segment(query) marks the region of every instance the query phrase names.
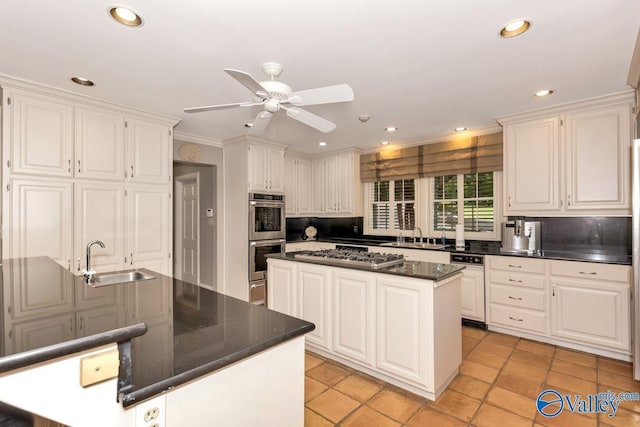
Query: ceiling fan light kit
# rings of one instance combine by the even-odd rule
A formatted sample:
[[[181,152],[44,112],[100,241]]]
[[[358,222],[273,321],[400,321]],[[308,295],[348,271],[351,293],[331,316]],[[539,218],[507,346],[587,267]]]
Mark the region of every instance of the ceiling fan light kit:
[[[283,68],[281,64],[274,62],[265,62],[262,66],[262,71],[271,79],[259,82],[246,72],[233,69],[225,69],[224,71],[252,92],[256,102],[245,102],[186,108],[184,112],[191,113],[243,107],[263,106],[264,110],[257,115],[249,131],[250,135],[259,135],[263,133],[274,114],[281,110],[286,110],[286,116],[294,119],[306,125],[326,133],[336,129],[336,124],[298,107],[304,106],[353,101],[354,97],[353,90],[347,84],[343,84],[293,92],[290,86],[274,79],[282,73]],[[284,105],[289,103],[292,107]]]

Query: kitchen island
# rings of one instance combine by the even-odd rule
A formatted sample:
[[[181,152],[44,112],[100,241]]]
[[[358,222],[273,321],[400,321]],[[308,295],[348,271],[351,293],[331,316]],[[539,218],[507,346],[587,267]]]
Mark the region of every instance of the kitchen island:
[[[154,279],[100,287],[87,286],[82,277],[76,277],[47,257],[2,260],[2,339],[0,349],[0,401],[67,425],[146,426],[155,421],[161,426],[199,425],[210,423],[221,425],[302,425],[304,404],[304,335],[314,329],[313,324],[149,271]],[[86,386],[80,385],[87,373],[80,373],[81,360],[93,356],[107,357],[115,349],[116,373],[102,382]],[[97,365],[97,371],[107,367],[107,363]]]
[[[454,378],[461,362],[460,285],[463,267],[454,265],[401,260],[399,264],[373,269],[369,265],[348,262],[334,263],[331,258],[317,259],[295,257],[296,253],[268,256],[268,304],[272,309],[313,322],[317,328],[305,337],[306,347],[310,350],[432,400],[436,399]]]

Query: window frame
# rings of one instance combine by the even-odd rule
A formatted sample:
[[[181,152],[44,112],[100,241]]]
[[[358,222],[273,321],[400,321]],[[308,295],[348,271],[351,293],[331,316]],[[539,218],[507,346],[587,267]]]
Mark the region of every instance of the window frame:
[[[374,202],[371,198],[372,193],[371,186],[375,184],[372,182],[366,182],[363,189],[364,199],[363,232],[368,235],[391,236],[396,236],[400,233],[404,236],[411,236],[414,230],[397,230],[393,228],[382,229],[372,228],[371,207]],[[414,179],[414,199],[415,221],[415,226],[424,230],[423,217],[423,184],[424,179]],[[396,204],[393,188],[396,180],[387,180],[391,183],[389,187],[389,202],[390,206],[389,219],[389,223],[392,227],[395,223],[396,215],[395,203]]]

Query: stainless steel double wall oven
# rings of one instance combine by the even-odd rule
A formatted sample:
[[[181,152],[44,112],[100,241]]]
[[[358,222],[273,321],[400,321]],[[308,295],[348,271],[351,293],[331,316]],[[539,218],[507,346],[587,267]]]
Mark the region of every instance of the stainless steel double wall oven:
[[[285,254],[286,234],[285,201],[284,195],[263,193],[249,193],[249,294],[249,301],[256,304],[266,304],[266,278],[267,268],[266,255],[277,253]]]

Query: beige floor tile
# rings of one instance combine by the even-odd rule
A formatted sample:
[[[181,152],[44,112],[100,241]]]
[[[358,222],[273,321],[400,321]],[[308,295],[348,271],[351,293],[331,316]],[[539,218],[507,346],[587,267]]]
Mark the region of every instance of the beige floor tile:
[[[363,406],[353,413],[344,421],[340,425],[344,427],[400,427],[401,424],[383,415],[367,406]]]
[[[597,418],[590,418],[576,414],[566,410],[563,410],[560,414],[554,417],[548,418],[538,414],[535,421],[540,424],[546,427],[597,427]]]
[[[486,397],[486,402],[493,404],[493,405],[514,413],[528,419],[533,420],[537,412],[536,407],[536,402],[534,398],[530,398],[514,392],[495,386],[493,386]]]
[[[485,403],[480,407],[472,421],[472,425],[479,427],[530,427],[532,423],[532,419],[527,419],[507,411]]]
[[[623,427],[640,426],[640,413],[635,412],[627,410],[622,408],[618,408],[618,409],[613,417],[610,417],[606,414],[599,414],[599,420],[602,425],[618,427]]]
[[[485,339],[476,346],[474,350],[479,350],[493,354],[500,357],[506,358],[510,356],[513,351],[513,347],[504,346],[502,345],[490,342],[487,342],[487,339]]]
[[[524,377],[520,374],[518,375],[502,372],[496,380],[495,385],[502,388],[533,399],[537,398],[538,394],[543,390],[543,382]]]
[[[436,407],[443,411],[466,421],[470,421],[480,405],[480,401],[472,398],[447,388],[433,404]]]
[[[510,360],[518,361],[537,368],[547,370],[549,369],[553,356],[550,354],[538,353],[522,349],[516,348],[511,355]]]
[[[459,392],[476,399],[482,400],[489,390],[491,385],[482,381],[476,379],[465,375],[459,374],[452,382],[448,388]]]
[[[331,388],[307,403],[307,407],[331,421],[335,423],[339,422],[360,405],[357,401]]]
[[[640,382],[633,380],[631,375],[621,375],[610,371],[600,370],[598,373],[598,383],[622,389],[623,391],[632,392],[640,392]]]
[[[522,350],[549,357],[553,356],[556,347],[550,344],[543,343],[525,339],[521,339],[516,346],[516,348]]]
[[[307,408],[305,408],[304,415],[304,427],[333,427],[334,423],[331,422],[319,415]]]
[[[596,383],[591,381],[582,380],[573,376],[551,371],[548,376],[546,384],[552,388],[566,390],[569,392],[582,395],[594,394],[597,390]]]
[[[305,402],[310,400],[321,394],[323,392],[328,388],[326,385],[309,377],[305,377]]]
[[[475,347],[480,341],[480,340],[475,338],[464,336],[462,338],[462,357],[465,358]]]
[[[505,365],[500,375],[507,374],[524,378],[530,380],[538,382],[543,383],[547,377],[548,370],[535,367],[530,364],[523,362],[515,360],[510,359]]]
[[[406,423],[415,413],[421,406],[420,402],[407,396],[392,390],[384,389],[368,402],[367,405],[387,416],[402,423]]]
[[[337,364],[326,362],[307,371],[306,374],[314,379],[323,383],[331,386],[337,383],[349,375],[349,371],[343,367],[337,365]]]
[[[306,352],[305,355],[305,370],[309,370],[325,362],[325,360],[315,355],[308,352]]]
[[[488,331],[477,328],[470,327],[466,326],[462,326],[462,337],[466,336],[471,337],[477,339],[481,339],[488,335]]]
[[[498,369],[487,366],[473,362],[469,361],[465,361],[460,365],[459,372],[462,374],[473,377],[482,381],[489,383],[493,383],[499,373]]]
[[[450,415],[446,414],[433,408],[427,407],[420,410],[410,421],[406,427],[463,427],[467,426],[467,423]]]
[[[334,388],[343,393],[360,402],[365,402],[381,390],[383,386],[377,383],[371,381],[357,374],[354,374],[347,377],[335,385]]]
[[[551,369],[553,371],[576,377],[584,380],[589,381],[595,382],[597,377],[596,376],[596,369],[591,367],[586,366],[577,364],[560,359],[555,359],[552,364]]]
[[[490,332],[483,340],[484,343],[490,343],[512,348],[516,346],[520,338],[513,336],[494,332]]]
[[[507,359],[507,358],[476,348],[467,356],[465,360],[477,363],[494,368],[499,369],[503,366]]]
[[[596,368],[596,356],[591,354],[586,353],[567,349],[563,348],[556,348],[555,354],[555,358],[565,360],[574,363],[586,366]]]
[[[632,377],[633,373],[633,367],[631,363],[599,356],[598,356],[597,360],[597,364],[598,370],[603,370],[613,372],[618,374],[627,376]]]

